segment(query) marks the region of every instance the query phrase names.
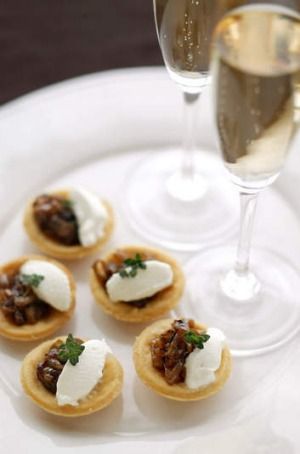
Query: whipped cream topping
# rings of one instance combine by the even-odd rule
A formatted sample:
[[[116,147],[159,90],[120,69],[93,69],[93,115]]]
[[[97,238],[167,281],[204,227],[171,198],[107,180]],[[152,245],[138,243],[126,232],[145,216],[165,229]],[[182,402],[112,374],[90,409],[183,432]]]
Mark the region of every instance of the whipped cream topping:
[[[72,298],[70,285],[68,277],[62,269],[47,261],[37,260],[27,260],[20,268],[20,273],[29,275],[34,274],[40,275],[44,277],[37,287],[32,287],[33,292],[35,293],[37,297],[59,311],[67,311],[70,307]]]
[[[135,277],[121,277],[119,273],[115,273],[110,277],[106,283],[106,287],[109,297],[112,302],[124,301],[127,302],[134,301],[150,297],[171,285],[173,281],[173,270],[169,264],[155,260],[144,261],[147,269],[138,269],[137,273]],[[128,267],[124,269],[129,272],[131,268]]]
[[[80,187],[78,188],[72,188],[70,191],[69,198],[73,204],[73,208],[78,224],[78,232],[80,244],[84,246],[91,246],[97,243],[97,241],[103,237],[105,224],[106,224],[108,217],[107,209],[98,197],[94,194]]]
[[[57,386],[56,398],[58,405],[62,406],[67,405],[78,406],[80,400],[88,396],[88,395],[102,378],[107,354],[111,351],[104,339],[102,340],[90,340],[83,343],[85,348],[79,357],[78,363],[74,366],[68,361],[65,365],[58,379]]]
[[[215,381],[215,371],[218,370],[221,364],[223,347],[224,348],[226,339],[222,331],[215,328],[208,328],[207,333],[211,338],[204,344],[204,348],[202,349],[195,348],[188,356],[185,363],[186,369],[186,374],[185,383],[188,388],[195,389],[206,386]]]

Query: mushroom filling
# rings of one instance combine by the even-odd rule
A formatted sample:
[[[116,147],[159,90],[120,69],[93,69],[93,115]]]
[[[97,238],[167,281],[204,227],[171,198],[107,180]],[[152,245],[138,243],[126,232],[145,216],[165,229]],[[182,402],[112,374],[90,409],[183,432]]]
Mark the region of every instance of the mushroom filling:
[[[44,360],[37,365],[36,373],[38,379],[42,384],[45,388],[53,394],[56,394],[57,388],[57,383],[60,375],[68,359],[63,359],[60,354],[60,348],[63,344],[62,340],[57,340],[51,347],[49,351],[45,355]],[[79,339],[75,339],[76,343],[82,345],[83,341]]]
[[[192,331],[198,334],[199,333],[193,320],[175,320],[172,324],[170,329],[153,339],[150,346],[153,367],[161,373],[169,385],[181,383],[185,382],[186,371],[185,362],[188,355],[195,349],[195,345],[188,342],[185,338],[186,333]]]
[[[51,239],[63,245],[69,246],[80,245],[78,234],[78,223],[72,207],[72,203],[61,196],[53,195],[42,195],[37,197],[33,204],[34,218],[42,232]]]
[[[107,262],[102,260],[98,260],[94,263],[93,268],[99,281],[101,285],[105,286],[106,283],[109,279],[114,273],[118,273],[124,266],[124,260],[131,258],[134,254],[127,253],[119,250],[114,253],[111,259]],[[139,300],[128,302],[121,302],[124,304],[139,308],[144,308],[148,304],[159,294],[163,293],[163,290],[150,297]],[[140,253],[141,259],[144,261],[153,259],[153,258],[144,253]]]
[[[42,319],[48,316],[51,311],[51,307],[45,302],[39,299],[35,294],[30,286],[22,282],[20,274],[16,273],[12,274],[4,273],[0,273],[0,308],[7,319],[11,322],[18,326],[29,324],[33,325]]]

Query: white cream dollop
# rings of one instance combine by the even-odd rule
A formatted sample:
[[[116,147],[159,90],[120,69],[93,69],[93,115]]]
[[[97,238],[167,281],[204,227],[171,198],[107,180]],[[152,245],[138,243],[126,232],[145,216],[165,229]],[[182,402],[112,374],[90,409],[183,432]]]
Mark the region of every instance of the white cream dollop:
[[[69,194],[69,198],[72,203],[74,212],[78,223],[78,232],[80,244],[84,246],[91,246],[98,242],[97,241],[103,237],[105,224],[106,224],[108,216],[107,209],[98,197],[94,194],[81,187],[76,188],[72,188]]]
[[[78,406],[80,400],[86,397],[93,389],[101,379],[102,377],[107,354],[111,351],[104,339],[102,340],[90,340],[83,343],[85,348],[79,357],[78,363],[74,366],[68,361],[65,365],[58,379],[57,386],[56,398],[58,405],[62,406],[67,405]]]
[[[195,389],[206,386],[215,381],[215,372],[220,366],[222,358],[222,352],[225,345],[226,338],[221,330],[214,328],[208,328],[207,333],[210,337],[208,341],[204,344],[204,348],[202,349],[195,348],[188,356],[185,363],[186,369],[186,374],[185,383],[188,388]]]
[[[106,287],[110,300],[113,302],[123,301],[128,302],[150,297],[171,285],[173,281],[173,270],[169,264],[155,260],[144,261],[147,269],[138,269],[135,277],[121,277],[119,273],[115,273],[110,277],[106,283]],[[124,269],[130,271],[130,266]]]
[[[62,269],[50,262],[41,260],[28,260],[21,266],[20,270],[21,274],[25,274],[29,275],[34,274],[40,275],[44,278],[37,287],[32,287],[32,289],[38,298],[47,303],[59,311],[66,311],[70,308],[72,299],[70,285],[68,277]]]

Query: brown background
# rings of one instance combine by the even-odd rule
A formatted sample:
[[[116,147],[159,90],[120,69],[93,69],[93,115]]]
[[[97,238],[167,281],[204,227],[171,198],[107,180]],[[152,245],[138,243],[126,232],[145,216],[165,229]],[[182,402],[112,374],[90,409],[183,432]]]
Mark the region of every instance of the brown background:
[[[155,31],[152,6],[152,0],[0,0],[0,104],[25,93],[48,84],[83,74],[113,68],[162,64],[161,57]]]
[[[65,79],[87,73],[114,68],[163,64],[155,31],[152,0],[0,0],[0,104],[32,90]],[[300,0],[264,0],[264,2],[282,4],[300,11]],[[234,4],[258,3],[263,0],[234,0]]]

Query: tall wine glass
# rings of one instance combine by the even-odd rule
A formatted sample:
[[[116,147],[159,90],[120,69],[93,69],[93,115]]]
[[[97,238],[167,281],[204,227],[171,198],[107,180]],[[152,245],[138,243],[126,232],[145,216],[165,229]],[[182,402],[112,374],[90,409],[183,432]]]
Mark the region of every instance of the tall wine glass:
[[[224,170],[213,152],[199,152],[196,143],[198,98],[209,82],[209,58],[211,39],[213,29],[220,17],[229,9],[244,3],[244,0],[154,0],[154,10],[158,37],[165,64],[172,79],[182,91],[184,102],[183,133],[182,149],[153,153],[134,170],[126,180],[127,197],[126,212],[131,223],[140,234],[157,243],[180,250],[196,250],[210,242],[217,241],[226,234],[231,234],[237,212],[232,193],[232,189],[224,177]]]
[[[215,115],[223,158],[229,177],[240,192],[241,206],[241,222],[239,242],[234,266],[234,253],[232,249],[224,247],[210,249],[191,260],[186,269],[192,302],[191,310],[208,323],[223,327],[236,354],[247,355],[264,352],[279,346],[291,338],[300,329],[300,273],[285,256],[285,251],[280,251],[280,245],[274,245],[274,250],[256,249],[249,267],[251,237],[257,198],[260,191],[274,182],[282,169],[299,116],[300,58],[300,16],[288,8],[264,4],[241,7],[225,17],[217,27],[212,63],[215,107]]]

